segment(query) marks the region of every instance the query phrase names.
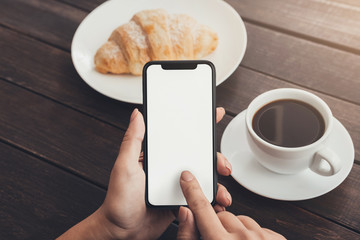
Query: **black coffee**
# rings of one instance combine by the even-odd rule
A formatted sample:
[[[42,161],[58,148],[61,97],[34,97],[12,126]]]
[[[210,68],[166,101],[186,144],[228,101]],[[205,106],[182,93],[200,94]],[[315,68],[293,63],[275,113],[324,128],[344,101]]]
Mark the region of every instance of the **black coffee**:
[[[324,134],[325,128],[325,122],[319,111],[307,103],[295,100],[287,99],[272,102],[264,106],[255,113],[252,123],[252,126],[256,134],[264,140],[274,145],[286,147],[299,147],[311,144],[319,139]]]

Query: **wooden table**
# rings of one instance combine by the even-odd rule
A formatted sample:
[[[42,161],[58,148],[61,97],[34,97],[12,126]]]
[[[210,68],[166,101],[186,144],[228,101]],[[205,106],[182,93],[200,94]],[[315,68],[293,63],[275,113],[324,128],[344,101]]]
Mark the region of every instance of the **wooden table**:
[[[104,198],[110,173],[132,110],[139,106],[112,100],[91,89],[78,75],[71,61],[70,48],[72,37],[81,20],[104,0],[60,0],[56,1],[34,0],[1,0],[0,5],[0,160],[1,197],[0,202],[0,239],[47,239],[54,238],[98,208]],[[360,239],[360,134],[360,3],[356,0],[311,0],[305,1],[271,0],[227,0],[240,14],[244,19],[248,35],[248,45],[245,57],[240,66],[224,83],[217,87],[217,105],[225,107],[227,114],[217,128],[219,145],[222,133],[229,121],[246,107],[254,97],[268,90],[281,87],[293,87],[307,90],[319,96],[329,104],[336,118],[342,122],[351,134],[356,150],[356,160],[350,175],[339,187],[327,194],[311,200],[290,202],[272,200],[257,195],[245,189],[230,177],[221,177],[220,182],[226,186],[233,196],[233,205],[227,209],[235,214],[250,215],[263,226],[279,232],[290,239]],[[177,227],[174,222],[163,235],[162,239],[175,238]]]

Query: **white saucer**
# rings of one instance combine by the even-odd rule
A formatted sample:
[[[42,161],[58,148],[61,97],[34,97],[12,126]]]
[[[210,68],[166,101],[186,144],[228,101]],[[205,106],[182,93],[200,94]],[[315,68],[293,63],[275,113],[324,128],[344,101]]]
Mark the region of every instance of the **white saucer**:
[[[339,157],[343,161],[343,165],[341,169],[336,175],[328,177],[320,176],[309,169],[294,175],[286,175],[278,174],[268,170],[257,162],[249,148],[246,137],[245,116],[246,109],[233,119],[226,128],[223,134],[221,142],[221,151],[232,165],[232,176],[237,182],[249,190],[262,196],[274,199],[291,201],[311,199],[322,195],[332,190],[342,183],[349,174],[354,162],[354,148],[352,140],[349,134],[342,124],[338,120],[334,118],[334,128],[329,140],[330,147]]]

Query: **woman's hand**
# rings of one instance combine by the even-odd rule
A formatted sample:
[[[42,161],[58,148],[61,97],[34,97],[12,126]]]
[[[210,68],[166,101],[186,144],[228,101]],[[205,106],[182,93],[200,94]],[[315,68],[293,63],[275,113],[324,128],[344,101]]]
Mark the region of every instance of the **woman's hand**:
[[[80,239],[84,238],[89,239],[155,239],[159,237],[173,220],[175,220],[175,216],[172,211],[147,208],[145,202],[145,174],[143,170],[141,148],[145,130],[144,120],[142,115],[136,108],[131,116],[129,125],[120,148],[120,151],[111,173],[107,194],[104,203],[96,212],[61,236],[60,239],[69,239],[73,238]],[[213,207],[217,212],[224,211],[226,206],[231,204],[231,197],[225,187],[219,184],[216,199],[217,204]],[[217,153],[217,169],[219,174],[227,176],[231,173],[231,165],[222,154]],[[223,118],[225,111],[223,108],[217,108],[217,123]]]
[[[241,240],[284,240],[285,238],[281,235],[265,228],[261,228],[254,220],[246,216],[236,216],[229,212],[223,211],[216,213],[211,206],[204,195],[198,182],[194,176],[189,171],[184,171],[181,175],[180,184],[184,195],[187,201],[189,208],[183,207],[179,208],[178,220],[179,218],[178,240],[192,240],[199,239],[200,234],[204,240],[219,240],[217,239],[228,240],[232,239]]]

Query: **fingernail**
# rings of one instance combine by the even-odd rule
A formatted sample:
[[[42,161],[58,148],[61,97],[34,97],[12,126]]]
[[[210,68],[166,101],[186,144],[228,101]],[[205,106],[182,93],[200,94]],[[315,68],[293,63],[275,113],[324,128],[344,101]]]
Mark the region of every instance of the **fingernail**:
[[[229,173],[229,175],[230,175],[232,171],[232,167],[230,163],[229,163],[227,159],[225,159],[224,163],[225,161],[225,166]]]
[[[181,178],[181,179],[187,182],[192,180],[193,179],[193,175],[188,171],[184,171],[183,173],[182,171]]]
[[[232,198],[229,192],[226,192],[226,198],[228,201],[228,205],[226,206],[230,206],[232,201]]]
[[[185,208],[184,207],[180,207],[179,211],[178,218],[179,223],[186,222],[187,216],[187,212]]]
[[[132,113],[130,118],[130,122],[134,120],[137,115],[138,111],[138,110],[139,109],[135,108]]]

